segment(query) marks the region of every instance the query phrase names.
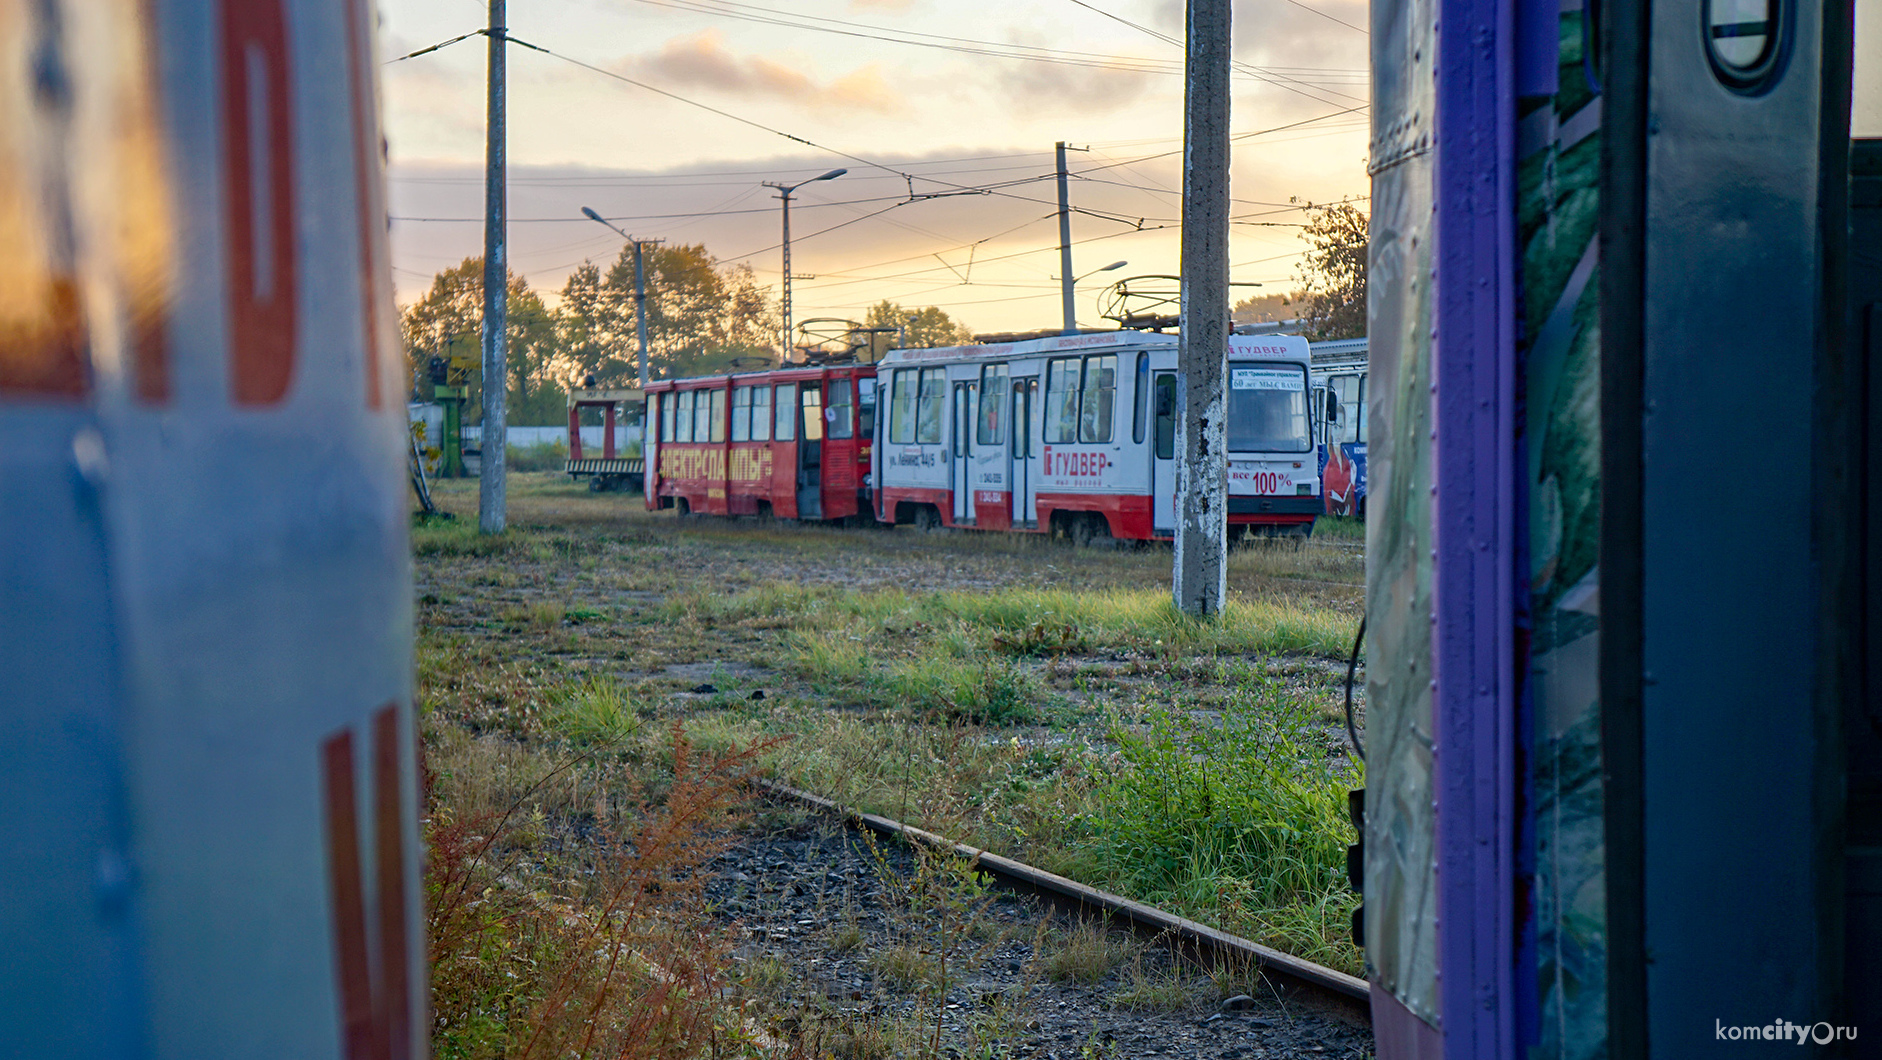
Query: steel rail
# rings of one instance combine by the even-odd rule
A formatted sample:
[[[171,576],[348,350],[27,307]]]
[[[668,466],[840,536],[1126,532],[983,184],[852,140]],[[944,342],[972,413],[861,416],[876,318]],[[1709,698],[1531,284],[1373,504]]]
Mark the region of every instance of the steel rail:
[[[1329,998],[1346,1011],[1369,1020],[1369,985],[1367,981],[1147,905],[939,835],[879,815],[860,812],[829,799],[769,780],[757,779],[752,782],[763,791],[815,808],[882,835],[889,835],[974,860],[978,868],[998,877],[1121,917],[1137,926],[1210,951],[1248,960],[1269,975],[1311,993]]]

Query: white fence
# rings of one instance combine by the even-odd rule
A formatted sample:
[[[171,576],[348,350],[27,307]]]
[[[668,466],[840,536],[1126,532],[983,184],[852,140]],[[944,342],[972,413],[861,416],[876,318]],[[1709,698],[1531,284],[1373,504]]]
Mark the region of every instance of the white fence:
[[[510,426],[507,431],[507,444],[513,448],[524,448],[548,443],[567,449],[567,428],[563,426]],[[408,407],[408,417],[412,423],[425,422],[428,442],[433,446],[442,431],[442,409],[434,404],[413,404]],[[615,445],[618,452],[625,452],[631,446],[638,448],[643,436],[642,427],[617,424],[615,431]],[[582,442],[585,449],[593,448],[593,455],[599,455],[603,447],[604,426],[597,425],[581,427]],[[464,426],[461,431],[463,444],[468,448],[478,448],[481,442],[481,426]]]

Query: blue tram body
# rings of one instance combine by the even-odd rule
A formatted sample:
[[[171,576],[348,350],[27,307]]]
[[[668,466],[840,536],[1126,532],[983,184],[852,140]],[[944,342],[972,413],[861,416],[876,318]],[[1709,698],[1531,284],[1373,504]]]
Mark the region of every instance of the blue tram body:
[[[1320,417],[1331,425],[1344,416],[1341,370],[1363,391],[1367,530],[1367,750],[1361,919],[1380,1059],[1632,1060],[1757,1053],[1810,1041],[1821,1056],[1882,1057],[1882,348],[1882,142],[1850,142],[1852,5],[1845,0],[1382,0],[1371,8],[1374,88],[1368,330],[1363,369],[1315,352]],[[1344,451],[1328,446],[1330,497]]]
[[[1367,484],[1366,388],[1368,375],[1366,338],[1319,341],[1310,344],[1316,436],[1321,440],[1318,449],[1325,513],[1331,515],[1365,517]]]

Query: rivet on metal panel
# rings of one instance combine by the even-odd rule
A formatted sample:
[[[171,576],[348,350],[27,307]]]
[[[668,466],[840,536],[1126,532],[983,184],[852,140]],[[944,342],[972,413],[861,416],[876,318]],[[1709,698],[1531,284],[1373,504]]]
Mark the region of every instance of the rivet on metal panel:
[[[72,443],[73,461],[79,473],[94,487],[102,485],[108,472],[108,460],[103,436],[94,428],[86,427],[75,433]]]

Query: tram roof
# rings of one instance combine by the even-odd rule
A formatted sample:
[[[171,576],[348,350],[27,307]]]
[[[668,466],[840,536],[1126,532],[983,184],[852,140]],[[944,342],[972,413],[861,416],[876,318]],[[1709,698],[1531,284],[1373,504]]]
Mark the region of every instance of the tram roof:
[[[1117,330],[1053,336],[1018,341],[941,347],[893,349],[887,352],[879,363],[925,363],[992,358],[1020,358],[1107,348],[1136,348],[1175,345],[1178,341],[1175,335],[1141,331]]]

